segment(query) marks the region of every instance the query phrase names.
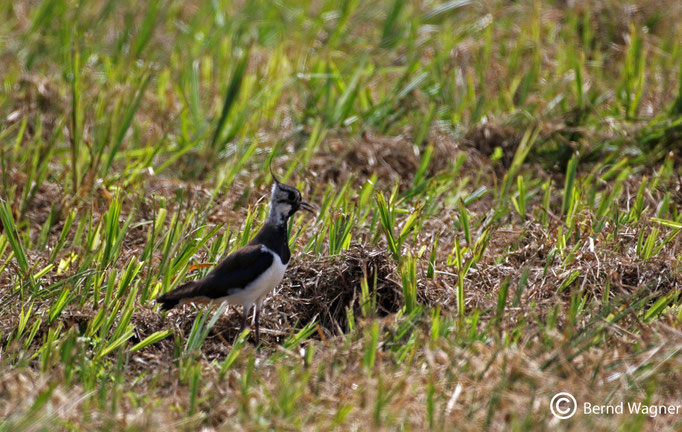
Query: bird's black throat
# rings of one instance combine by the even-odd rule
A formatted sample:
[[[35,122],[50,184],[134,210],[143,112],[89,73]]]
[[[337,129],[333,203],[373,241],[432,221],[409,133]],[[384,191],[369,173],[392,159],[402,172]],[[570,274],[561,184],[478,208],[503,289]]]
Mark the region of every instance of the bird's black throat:
[[[283,264],[287,264],[290,258],[290,252],[288,244],[288,239],[287,218],[282,218],[285,219],[277,222],[270,220],[267,221],[249,244],[263,244],[269,249],[278,254]]]

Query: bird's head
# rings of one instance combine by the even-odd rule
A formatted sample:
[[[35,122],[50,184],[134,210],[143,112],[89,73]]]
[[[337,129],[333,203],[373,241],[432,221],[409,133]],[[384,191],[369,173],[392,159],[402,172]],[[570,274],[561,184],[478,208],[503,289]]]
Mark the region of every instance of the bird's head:
[[[315,214],[315,207],[305,201],[302,200],[301,194],[296,188],[278,181],[273,175],[275,182],[272,188],[270,206],[270,219],[280,223],[284,223],[295,213],[301,209],[308,211]]]

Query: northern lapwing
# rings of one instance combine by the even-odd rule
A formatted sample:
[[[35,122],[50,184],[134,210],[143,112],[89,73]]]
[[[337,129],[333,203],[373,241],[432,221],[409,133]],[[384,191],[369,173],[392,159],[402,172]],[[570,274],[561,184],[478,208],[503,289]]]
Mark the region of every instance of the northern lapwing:
[[[301,208],[315,214],[315,208],[310,204],[302,200],[301,194],[296,188],[279,182],[273,174],[274,183],[271,191],[270,208],[268,218],[256,236],[245,246],[230,254],[207,275],[201,279],[183,284],[175,289],[158,297],[156,302],[161,304],[162,310],[168,310],[187,303],[226,302],[233,305],[243,305],[242,331],[247,327],[247,315],[255,304],[256,345],[260,343],[259,317],[264,297],[273,290],[281,281],[290,259],[290,252],[288,244],[287,220]]]

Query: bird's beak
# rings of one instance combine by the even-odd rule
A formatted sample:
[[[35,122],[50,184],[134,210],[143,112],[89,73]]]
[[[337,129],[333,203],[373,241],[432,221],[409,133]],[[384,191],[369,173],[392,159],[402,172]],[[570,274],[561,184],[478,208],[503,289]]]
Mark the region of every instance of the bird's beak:
[[[300,208],[312,213],[312,214],[316,214],[317,209],[316,208],[316,207],[309,203],[305,201],[301,201],[300,206]]]

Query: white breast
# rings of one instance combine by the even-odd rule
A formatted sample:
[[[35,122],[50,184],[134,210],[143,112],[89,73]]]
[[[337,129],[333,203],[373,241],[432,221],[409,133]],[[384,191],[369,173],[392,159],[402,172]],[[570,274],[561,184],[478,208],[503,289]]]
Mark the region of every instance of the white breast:
[[[223,298],[217,300],[219,301],[226,301],[232,304],[251,305],[255,303],[274,289],[281,281],[285,272],[287,265],[283,264],[279,256],[267,247],[261,246],[262,250],[273,255],[273,261],[271,265],[267,270],[241,290],[237,290],[232,294]]]

